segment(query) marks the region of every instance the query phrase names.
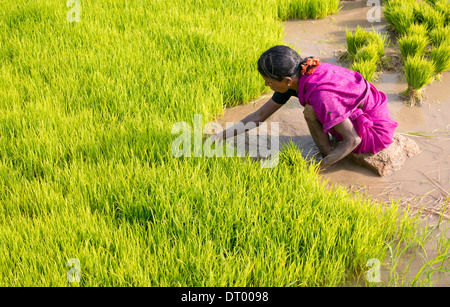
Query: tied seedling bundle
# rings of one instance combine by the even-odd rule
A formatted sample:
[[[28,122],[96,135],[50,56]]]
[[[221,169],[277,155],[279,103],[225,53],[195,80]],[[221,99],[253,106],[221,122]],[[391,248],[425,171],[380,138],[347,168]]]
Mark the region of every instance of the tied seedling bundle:
[[[435,66],[433,62],[427,59],[422,55],[418,55],[407,57],[405,64],[405,71],[408,87],[405,91],[402,92],[403,97],[409,100],[412,105],[420,105],[423,99],[424,99],[423,88],[434,80],[435,70]]]
[[[398,45],[400,49],[401,54],[404,61],[410,56],[421,55],[425,54],[425,51],[429,43],[427,36],[422,36],[418,34],[409,34],[407,35],[402,35],[398,40]]]
[[[390,0],[384,5],[385,9],[383,13],[389,25],[388,27],[393,31],[398,34],[405,34],[410,26],[410,25],[414,23],[413,7],[415,0]]]
[[[347,53],[342,57],[354,61],[350,69],[357,71],[369,82],[373,80],[378,64],[385,54],[385,46],[388,44],[386,35],[382,35],[374,30],[373,27],[371,32],[365,30],[358,25],[354,33],[350,31],[346,30]]]
[[[428,33],[430,40],[431,44],[436,47],[440,46],[441,44],[448,43],[450,40],[450,27],[448,26],[441,26],[435,28]]]
[[[450,69],[450,45],[449,43],[445,43],[438,46],[432,49],[430,56],[431,59],[435,65],[435,70],[436,78],[437,80],[441,80],[442,71],[443,72]]]

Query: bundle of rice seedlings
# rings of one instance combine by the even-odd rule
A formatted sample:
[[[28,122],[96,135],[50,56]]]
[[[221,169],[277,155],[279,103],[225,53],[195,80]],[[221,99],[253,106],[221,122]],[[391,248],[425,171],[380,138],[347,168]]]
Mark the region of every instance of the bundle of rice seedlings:
[[[424,97],[423,94],[423,87],[430,83],[434,80],[434,75],[436,70],[435,65],[433,62],[427,59],[422,55],[414,55],[416,56],[411,56],[406,59],[404,68],[408,86],[406,90],[402,92],[403,97],[409,100],[412,105],[420,105]]]
[[[369,36],[368,32],[358,25],[357,28],[354,33],[351,32],[346,29],[346,33],[347,51],[350,55],[355,56],[358,51],[368,43]]]
[[[428,33],[429,38],[431,43],[433,47],[437,47],[444,43],[446,43],[450,42],[450,27],[446,26],[444,27],[440,26],[435,28]]]
[[[414,23],[412,24],[411,24],[407,31],[408,35],[416,35],[424,37],[427,36],[428,30],[427,32],[427,28],[422,24]]]
[[[413,14],[414,18],[417,23],[425,25],[428,31],[430,31],[434,28],[440,26],[444,26],[445,21],[447,17],[442,13],[440,11],[436,10],[431,6],[424,2],[416,3],[413,7]]]
[[[429,42],[428,38],[426,36],[410,35],[402,35],[398,40],[398,45],[400,49],[402,57],[403,57],[404,61],[410,56],[421,55],[425,53],[425,50]]]
[[[360,60],[362,61],[355,62],[350,68],[350,69],[358,72],[369,82],[373,80],[377,65],[377,63],[371,60]]]
[[[434,63],[435,67],[436,80],[441,80],[441,74],[442,72],[450,69],[450,43],[444,43],[432,49],[430,56],[431,61]]]
[[[398,34],[403,34],[407,33],[407,30],[412,23],[414,23],[414,19],[413,10],[414,2],[407,0],[401,1],[391,1],[387,2],[385,6],[384,15],[388,23],[390,28]]]
[[[450,21],[450,8],[449,1],[447,0],[424,0],[437,11],[438,11],[445,16],[444,24],[447,25],[448,25]]]
[[[373,45],[376,50],[377,50],[378,56],[380,58],[382,58],[385,54],[385,48],[389,43],[388,36],[387,34],[383,35],[373,29],[373,25],[372,27],[373,31],[368,33],[368,45]]]
[[[375,62],[373,63],[377,64],[380,58],[377,45],[373,44],[371,44],[361,49],[356,53],[355,58],[355,62],[370,61]]]
[[[448,0],[442,0],[436,3],[436,10],[440,11],[445,17],[444,25],[446,25],[446,26],[450,24],[450,6],[448,2]]]
[[[346,29],[346,33],[347,51],[350,55],[355,56],[359,50],[367,45],[372,44],[377,46],[378,53],[380,57],[384,56],[385,50],[385,46],[387,43],[387,35],[382,35],[378,32],[374,30],[372,25],[373,31],[367,31],[363,28],[358,25],[354,33]]]
[[[346,30],[347,48],[347,54],[346,59],[350,58],[356,62],[352,65],[350,69],[360,72],[366,80],[371,81],[373,78],[375,71],[380,60],[385,54],[385,48],[387,37],[387,35],[382,36],[380,33],[375,31],[372,26],[373,31],[367,31],[358,25],[354,33]]]

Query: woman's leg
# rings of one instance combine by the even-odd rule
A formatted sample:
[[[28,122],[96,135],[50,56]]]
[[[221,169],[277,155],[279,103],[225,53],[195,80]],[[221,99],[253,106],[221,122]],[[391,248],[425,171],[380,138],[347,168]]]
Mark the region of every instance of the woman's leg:
[[[307,123],[311,135],[321,154],[322,158],[324,158],[332,151],[332,147],[330,141],[328,133],[323,132],[323,127],[316,114],[314,110],[311,105],[306,105],[304,109],[304,117]]]

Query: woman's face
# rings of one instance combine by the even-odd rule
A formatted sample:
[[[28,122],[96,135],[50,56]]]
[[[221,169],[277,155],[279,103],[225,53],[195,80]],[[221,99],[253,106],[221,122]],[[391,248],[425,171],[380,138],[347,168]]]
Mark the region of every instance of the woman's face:
[[[287,80],[291,78],[285,78],[281,81],[271,79],[265,76],[262,76],[265,81],[265,86],[268,86],[274,91],[282,93],[286,92],[290,87],[289,80]]]

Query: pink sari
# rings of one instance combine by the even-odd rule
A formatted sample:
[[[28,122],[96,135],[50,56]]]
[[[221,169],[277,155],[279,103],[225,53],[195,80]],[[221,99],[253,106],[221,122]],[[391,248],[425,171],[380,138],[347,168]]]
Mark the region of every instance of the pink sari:
[[[376,153],[387,147],[393,142],[392,137],[398,124],[391,119],[387,105],[387,97],[383,92],[379,91],[369,82],[364,79],[360,73],[338,66],[327,63],[321,63],[311,75],[300,76],[298,95],[300,104],[304,107],[307,103],[312,106],[322,124],[325,133],[330,133],[342,141],[342,137],[332,128],[348,118],[353,124],[362,142],[352,151],[358,154],[363,153]],[[361,103],[365,103],[362,108],[357,108]]]

